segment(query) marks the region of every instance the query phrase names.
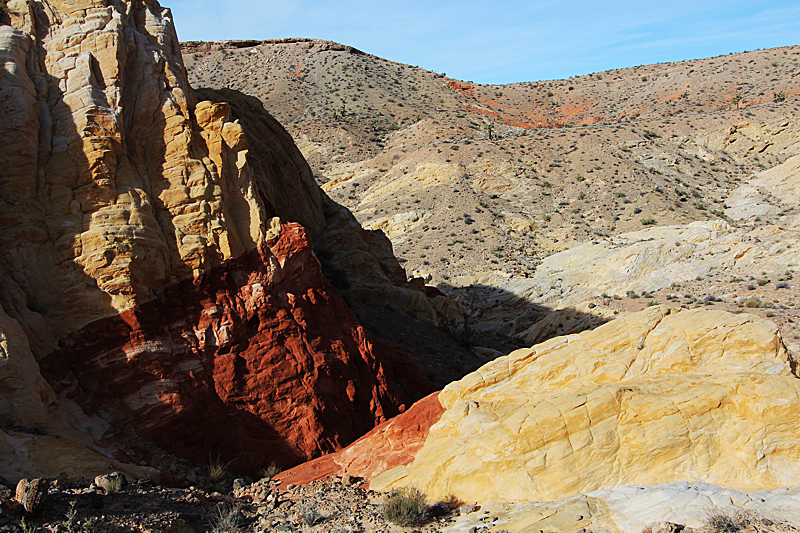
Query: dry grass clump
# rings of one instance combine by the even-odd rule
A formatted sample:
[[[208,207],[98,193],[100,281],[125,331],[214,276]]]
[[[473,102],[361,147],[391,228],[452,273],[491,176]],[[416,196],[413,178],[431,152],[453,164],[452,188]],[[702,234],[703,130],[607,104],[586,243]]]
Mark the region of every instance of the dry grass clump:
[[[281,468],[277,464],[276,462],[271,462],[269,466],[261,470],[260,474],[262,479],[270,480],[276,475],[281,472]]]
[[[425,494],[419,489],[413,486],[398,489],[391,492],[388,497],[384,507],[384,517],[390,522],[402,526],[409,526],[421,523],[426,520],[428,507],[427,506]]]
[[[212,483],[216,483],[223,479],[228,471],[229,466],[231,465],[232,461],[225,463],[222,462],[219,457],[215,460],[210,460],[208,467],[209,473],[209,477]]]
[[[740,513],[724,509],[713,509],[708,512],[703,524],[703,530],[709,533],[737,533],[743,530],[747,526],[738,516]]]
[[[222,505],[216,509],[212,519],[212,528],[211,533],[238,533],[242,531],[242,526],[241,522],[242,517],[241,513],[237,507],[233,506]]]
[[[756,511],[747,509],[724,509],[716,508],[708,511],[702,527],[703,533],[737,533],[746,532],[750,533],[781,532],[792,532],[798,530],[794,525],[784,520],[767,518]]]

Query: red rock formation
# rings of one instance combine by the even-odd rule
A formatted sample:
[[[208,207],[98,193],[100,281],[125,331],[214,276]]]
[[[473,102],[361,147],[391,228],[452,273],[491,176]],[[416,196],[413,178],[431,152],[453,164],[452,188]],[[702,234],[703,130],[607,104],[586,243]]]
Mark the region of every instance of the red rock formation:
[[[298,224],[284,224],[280,237],[241,257],[213,269],[201,278],[167,287],[157,299],[115,316],[94,321],[70,336],[58,350],[41,361],[42,371],[57,393],[81,405],[87,413],[104,412],[113,425],[132,424],[167,451],[200,462],[218,458],[242,470],[256,471],[274,461],[286,466],[338,449],[371,429],[376,424],[401,412],[407,403],[432,390],[422,372],[393,346],[376,340],[363,330],[336,292],[323,277],[303,228]]]
[[[8,362],[0,366],[0,417],[38,430],[13,436],[0,427],[0,474],[11,478],[48,476],[97,452],[124,460],[118,428],[134,427],[165,450],[196,461],[223,460],[250,472],[274,462],[289,465],[344,446],[433,389],[413,361],[364,332],[339,295],[325,279],[303,226],[279,221],[301,222],[312,236],[322,236],[328,223],[323,210],[325,198],[289,134],[259,106],[243,108],[264,114],[252,131],[257,158],[250,156],[249,139],[224,102],[198,101],[186,78],[171,14],[155,1],[16,0],[7,6],[8,24],[0,24],[0,52],[8,72],[0,93],[0,350]],[[384,271],[379,259],[367,252],[358,264]],[[103,473],[104,460],[80,474]],[[43,445],[30,436],[44,433],[52,438]],[[55,435],[71,447],[54,448]]]
[[[334,475],[346,475],[363,478],[368,481],[378,475],[395,467],[410,464],[425,441],[431,426],[438,421],[445,410],[438,401],[438,391],[419,401],[402,414],[382,424],[343,450],[330,454],[297,466],[281,473],[275,478],[285,484],[303,484]]]

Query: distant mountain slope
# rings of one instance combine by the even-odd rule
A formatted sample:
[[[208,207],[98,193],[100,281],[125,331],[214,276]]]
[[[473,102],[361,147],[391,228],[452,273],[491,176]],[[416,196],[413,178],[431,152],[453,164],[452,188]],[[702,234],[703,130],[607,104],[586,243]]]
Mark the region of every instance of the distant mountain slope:
[[[800,47],[789,47],[680,62],[621,69],[563,80],[493,86],[473,85],[419,68],[387,61],[343,45],[317,40],[291,39],[261,42],[184,43],[182,47],[192,85],[233,88],[259,97],[268,109],[284,121],[330,196],[351,208],[363,224],[386,231],[411,272],[440,281],[466,270],[491,268],[522,276],[544,256],[578,242],[641,227],[644,221],[660,224],[682,223],[719,216],[728,193],[746,176],[798,153],[797,97],[800,92]]]
[[[791,196],[761,188],[755,198],[746,186],[751,177],[800,153],[800,47],[794,46],[673,63],[627,68],[568,79],[497,86],[473,85],[419,68],[392,62],[338,44],[306,39],[261,42],[185,43],[182,49],[193,85],[228,86],[260,96],[267,108],[283,119],[312,167],[315,177],[332,199],[349,207],[364,226],[385,231],[409,274],[427,279],[463,305],[474,329],[495,334],[514,332],[529,341],[590,327],[626,309],[640,308],[645,300],[625,298],[626,291],[648,289],[662,302],[687,294],[685,306],[724,298],[729,309],[745,297],[739,285],[756,287],[746,295],[775,306],[791,307],[796,292],[734,280],[753,278],[785,280],[794,263],[774,251],[797,240],[794,233],[781,233],[793,224],[795,204]],[[688,262],[681,276],[658,284],[632,284],[624,265],[605,264],[604,273],[621,268],[617,276],[592,281],[582,298],[596,297],[577,306],[575,287],[566,287],[562,269],[539,268],[548,256],[581,245],[619,255],[616,236],[657,226],[679,226],[670,232],[694,234],[688,223],[712,224],[723,220],[726,235],[746,237],[758,257],[776,256],[776,261],[739,261],[743,268],[724,266],[710,270],[704,258],[669,253],[679,265]],[[742,217],[736,209],[752,197],[762,215]],[[657,272],[660,267],[648,256],[633,261]],[[792,321],[780,319],[788,338],[794,337]],[[602,294],[621,296],[622,300],[599,298]]]

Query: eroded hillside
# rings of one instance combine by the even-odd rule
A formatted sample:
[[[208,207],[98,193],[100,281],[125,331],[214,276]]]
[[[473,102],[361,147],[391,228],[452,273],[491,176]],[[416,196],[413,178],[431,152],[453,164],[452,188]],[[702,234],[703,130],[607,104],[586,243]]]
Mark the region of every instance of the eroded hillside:
[[[492,86],[464,82],[416,67],[387,61],[351,48],[324,41],[295,39],[263,42],[185,43],[182,49],[193,85],[225,86],[256,95],[283,121],[312,165],[314,175],[331,197],[349,207],[364,226],[384,230],[409,273],[426,279],[462,302],[475,329],[520,337],[529,342],[594,325],[618,314],[656,301],[737,309],[744,304],[781,322],[792,340],[797,296],[790,281],[797,261],[782,252],[793,249],[795,200],[783,190],[749,184],[752,178],[800,153],[800,123],[797,116],[800,85],[800,47],[786,47],[680,62],[621,69],[568,79]],[[726,261],[731,244],[753,243],[742,257]],[[580,274],[582,252],[593,258],[592,271]],[[784,170],[784,182],[796,183],[797,172]],[[704,254],[713,254],[715,261],[700,261]],[[619,262],[627,256],[635,265]]]

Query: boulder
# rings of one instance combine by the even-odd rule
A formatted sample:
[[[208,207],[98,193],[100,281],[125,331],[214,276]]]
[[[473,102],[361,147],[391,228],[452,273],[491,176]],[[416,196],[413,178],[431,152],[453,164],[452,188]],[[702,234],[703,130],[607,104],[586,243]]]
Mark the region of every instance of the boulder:
[[[521,349],[487,364],[441,391],[437,398],[444,410],[408,465],[392,468],[372,478],[370,488],[382,490],[414,484],[434,499],[453,495],[466,501],[502,500],[549,501],[630,484],[652,484],[673,481],[703,481],[746,492],[792,486],[800,471],[800,453],[794,444],[800,423],[794,413],[800,406],[800,384],[774,323],[749,315],[703,310],[678,311],[662,305],[637,312],[581,334],[558,337],[528,349]]]

